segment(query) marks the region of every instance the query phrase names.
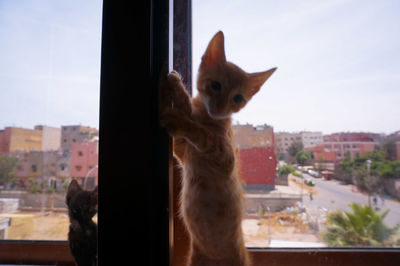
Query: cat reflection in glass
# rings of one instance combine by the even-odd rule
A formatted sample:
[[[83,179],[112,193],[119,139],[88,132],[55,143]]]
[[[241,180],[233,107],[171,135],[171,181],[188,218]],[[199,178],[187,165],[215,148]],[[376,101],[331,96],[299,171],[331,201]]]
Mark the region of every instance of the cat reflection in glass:
[[[92,219],[97,212],[97,201],[98,191],[97,187],[92,191],[86,191],[81,188],[76,180],[72,180],[68,188],[66,198],[66,202],[68,207],[70,222],[68,237],[69,245],[72,254],[78,266],[97,266],[97,226]]]
[[[231,115],[242,109],[252,97],[256,94],[267,79],[275,72],[276,67],[264,72],[248,73],[226,59],[224,47],[224,36],[222,32],[218,32],[211,40],[202,58],[198,73],[197,86],[199,94],[192,99],[187,92],[178,73],[173,71],[168,76],[166,82],[161,85],[160,94],[160,122],[174,138],[174,154],[181,163],[183,175],[180,211],[191,241],[188,265],[193,266],[210,266],[214,265],[245,266],[251,265],[248,253],[245,247],[241,224],[244,211],[243,194],[242,187],[237,174],[235,152],[232,142]]]

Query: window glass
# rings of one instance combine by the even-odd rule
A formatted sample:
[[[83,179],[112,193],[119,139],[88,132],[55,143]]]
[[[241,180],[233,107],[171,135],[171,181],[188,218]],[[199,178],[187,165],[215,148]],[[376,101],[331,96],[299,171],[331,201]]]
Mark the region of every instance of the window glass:
[[[233,125],[235,136],[235,145],[239,151],[239,170],[246,196],[246,212],[243,225],[247,247],[400,247],[400,232],[396,226],[400,221],[400,130],[399,126],[400,74],[400,18],[396,12],[400,7],[399,1],[319,1],[315,0],[299,1],[227,1],[193,0],[193,86],[196,86],[197,69],[203,54],[212,36],[220,30],[224,31],[226,58],[248,72],[264,71],[274,67],[278,69],[242,111],[234,116]]]
[[[101,22],[102,0],[80,1],[76,0],[60,1],[44,0],[40,1],[30,0],[15,1],[11,0],[2,0],[0,4],[0,166],[0,239],[33,240],[67,240],[69,222],[65,196],[69,183],[73,179],[77,179],[85,189],[93,189],[98,181],[97,167],[98,163],[99,84],[100,69]]]

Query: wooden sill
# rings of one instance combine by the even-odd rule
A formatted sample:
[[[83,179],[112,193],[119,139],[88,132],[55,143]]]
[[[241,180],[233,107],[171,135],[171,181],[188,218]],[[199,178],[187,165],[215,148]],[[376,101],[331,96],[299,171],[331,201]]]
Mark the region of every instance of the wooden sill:
[[[8,240],[0,242],[0,264],[24,264],[57,265],[75,265],[74,261],[69,249],[68,243],[65,241],[19,241]]]
[[[261,265],[275,266],[292,265],[300,266],[305,265],[309,266],[330,265],[349,265],[353,266],[358,265],[362,266],[375,265],[386,265],[390,266],[399,265],[400,259],[400,249],[374,249],[370,248],[362,249],[353,249],[349,248],[337,249],[331,249],[327,248],[321,249],[253,249],[249,248],[254,266]]]

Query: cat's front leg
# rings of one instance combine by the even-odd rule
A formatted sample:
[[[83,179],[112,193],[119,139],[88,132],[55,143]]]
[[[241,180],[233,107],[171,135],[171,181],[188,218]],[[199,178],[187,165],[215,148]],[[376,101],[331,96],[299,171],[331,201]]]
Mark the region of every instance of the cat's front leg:
[[[190,117],[192,112],[191,103],[191,98],[186,89],[182,81],[182,79],[179,73],[175,71],[172,71],[168,76],[167,78],[169,86],[170,93],[169,97],[170,97],[173,104],[173,108],[178,110],[182,113]]]
[[[160,121],[161,125],[166,128],[170,135],[174,137],[184,138],[187,142],[201,152],[204,152],[214,148],[215,140],[215,134],[198,123],[192,120],[179,110],[175,109],[168,109],[164,111]]]

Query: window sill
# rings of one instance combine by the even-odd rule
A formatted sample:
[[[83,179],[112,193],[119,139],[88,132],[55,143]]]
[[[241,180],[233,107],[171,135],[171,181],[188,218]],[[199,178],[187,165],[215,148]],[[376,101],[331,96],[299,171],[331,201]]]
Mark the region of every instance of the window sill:
[[[0,264],[29,264],[52,265],[75,265],[74,261],[69,249],[68,243],[65,241],[22,241],[6,240],[0,242]]]
[[[317,265],[392,265],[398,265],[400,258],[400,250],[391,248],[385,249],[366,248],[362,249],[340,248],[335,249],[331,248],[315,249],[297,249],[293,248],[283,249],[255,249],[249,248],[252,260],[255,265],[295,265],[299,266],[304,265],[310,266]]]

